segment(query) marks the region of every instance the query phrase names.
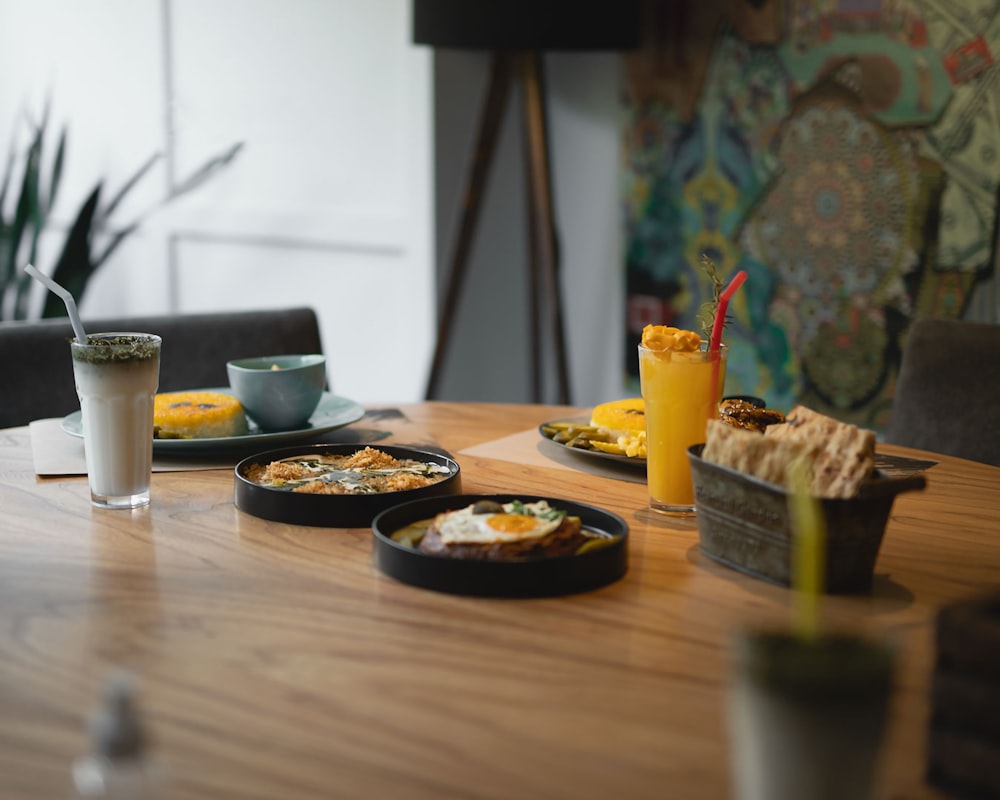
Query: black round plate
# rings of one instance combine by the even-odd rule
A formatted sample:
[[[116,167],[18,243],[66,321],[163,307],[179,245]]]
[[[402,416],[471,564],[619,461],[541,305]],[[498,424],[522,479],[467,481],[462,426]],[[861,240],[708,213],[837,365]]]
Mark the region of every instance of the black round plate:
[[[374,563],[382,572],[404,583],[443,592],[466,595],[497,597],[537,597],[561,595],[590,591],[620,579],[627,571],[628,525],[620,516],[596,507],[560,499],[517,494],[513,495],[456,495],[427,498],[400,504],[380,513],[372,522]],[[441,512],[460,509],[481,499],[488,499],[503,503],[519,500],[525,503],[547,500],[550,505],[579,517],[585,529],[609,535],[615,539],[611,544],[577,555],[503,561],[460,559],[426,553],[395,541],[391,537],[394,532],[411,523],[430,518]]]
[[[363,448],[363,444],[321,444],[317,445],[283,448],[253,455],[241,461],[235,468],[234,502],[237,508],[260,518],[294,524],[327,527],[355,528],[369,526],[376,515],[386,509],[408,500],[450,494],[461,491],[460,465],[447,455],[405,447],[373,444],[372,447],[399,459],[409,459],[440,464],[448,467],[452,473],[441,481],[422,488],[386,493],[358,495],[350,494],[339,495],[307,494],[265,487],[250,481],[246,476],[247,470],[254,464],[265,464],[288,457],[326,454],[335,455],[350,455]]]

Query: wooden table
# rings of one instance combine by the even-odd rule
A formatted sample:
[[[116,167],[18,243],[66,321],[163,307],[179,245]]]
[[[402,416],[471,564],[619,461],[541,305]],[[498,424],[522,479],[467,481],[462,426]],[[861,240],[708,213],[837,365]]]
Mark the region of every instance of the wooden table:
[[[566,469],[461,454],[463,450],[580,410],[553,406],[426,403],[399,407],[408,419],[386,443],[434,443],[450,450],[462,465],[465,492],[533,492],[592,503],[623,515],[631,529],[630,570],[624,579],[598,591],[570,597],[529,600],[476,599],[416,589],[383,576],[372,566],[370,530],[299,527],[260,520],[234,508],[232,470],[155,473],[151,509],[134,512],[92,508],[85,478],[36,479],[27,427],[0,432],[0,798],[64,797],[70,760],[86,748],[84,723],[107,671],[122,664],[136,672],[155,750],[171,770],[176,798],[376,798],[440,800],[444,798],[723,798],[729,795],[728,739],[725,702],[732,636],[744,627],[790,620],[791,592],[719,566],[699,553],[695,522],[653,516],[646,509],[645,485]],[[824,603],[827,623],[891,637],[903,656],[883,761],[887,798],[938,798],[923,777],[935,613],[940,605],[984,591],[1000,581],[1000,469],[940,456],[924,492],[901,495],[894,506],[871,595],[831,598]],[[395,423],[367,417],[350,427],[362,438]]]

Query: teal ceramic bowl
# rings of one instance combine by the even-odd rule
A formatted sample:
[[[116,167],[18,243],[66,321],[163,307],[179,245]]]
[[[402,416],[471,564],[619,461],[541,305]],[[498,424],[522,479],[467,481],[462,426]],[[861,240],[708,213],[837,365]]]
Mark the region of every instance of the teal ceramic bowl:
[[[326,385],[326,357],[319,354],[262,356],[227,361],[227,371],[232,392],[242,404],[248,416],[264,431],[282,431],[303,427],[316,409]]]

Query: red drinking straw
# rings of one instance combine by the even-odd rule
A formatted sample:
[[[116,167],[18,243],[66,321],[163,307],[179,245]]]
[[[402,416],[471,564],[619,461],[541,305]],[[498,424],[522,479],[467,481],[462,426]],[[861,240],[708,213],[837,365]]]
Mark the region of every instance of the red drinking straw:
[[[717,351],[720,347],[723,329],[729,301],[732,296],[747,278],[747,273],[741,269],[733,278],[727,287],[721,292],[716,315],[714,320],[709,347],[709,352]]]
[[[732,296],[747,278],[747,273],[741,269],[733,278],[730,283],[721,293],[711,335],[708,353],[717,352],[720,348],[723,329],[729,301]],[[717,406],[715,406],[721,393],[719,386],[719,360],[714,360],[713,367],[711,394],[713,406],[717,413]],[[711,414],[711,418],[717,418],[718,414]]]

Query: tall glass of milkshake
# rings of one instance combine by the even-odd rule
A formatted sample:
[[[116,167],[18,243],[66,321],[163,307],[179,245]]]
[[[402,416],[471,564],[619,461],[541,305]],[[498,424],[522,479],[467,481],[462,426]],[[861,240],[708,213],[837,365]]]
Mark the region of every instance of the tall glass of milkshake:
[[[85,344],[75,340],[71,342],[75,383],[81,406],[85,453],[92,501],[96,506],[113,509],[142,507],[149,504],[153,431],[153,399],[158,387],[161,338],[155,335],[129,332],[109,332],[89,335]]]

